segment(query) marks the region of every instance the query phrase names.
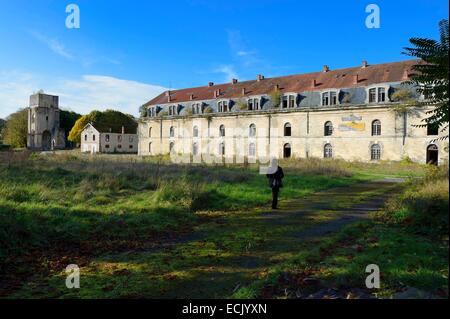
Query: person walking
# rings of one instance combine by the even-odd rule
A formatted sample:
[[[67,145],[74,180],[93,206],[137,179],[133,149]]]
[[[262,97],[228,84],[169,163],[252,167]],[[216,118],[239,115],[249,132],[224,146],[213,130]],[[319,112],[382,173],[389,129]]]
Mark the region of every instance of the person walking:
[[[272,209],[277,209],[278,204],[278,200],[279,190],[283,187],[282,182],[283,177],[284,179],[284,174],[283,169],[279,166],[277,165],[276,171],[274,173],[266,175],[269,180],[269,187],[271,187],[272,191]]]

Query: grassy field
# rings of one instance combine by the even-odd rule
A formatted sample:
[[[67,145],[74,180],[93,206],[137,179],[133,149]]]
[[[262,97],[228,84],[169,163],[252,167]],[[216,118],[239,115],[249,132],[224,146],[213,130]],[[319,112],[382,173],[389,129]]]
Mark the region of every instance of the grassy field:
[[[130,156],[83,156],[73,152],[40,155],[23,152],[0,152],[0,160],[0,277],[0,294],[4,296],[29,297],[144,297],[173,296],[170,292],[187,285],[192,279],[191,270],[197,267],[212,267],[220,273],[219,266],[258,247],[254,263],[270,269],[263,275],[245,277],[247,285],[239,283],[234,292],[220,292],[221,284],[207,292],[209,297],[220,296],[254,297],[286,264],[290,270],[298,258],[291,252],[272,265],[266,265],[264,259],[270,260],[263,245],[274,238],[284,238],[283,233],[271,232],[271,225],[260,220],[261,208],[267,206],[271,196],[265,176],[259,175],[256,166],[243,165],[238,167],[198,165],[194,166],[172,165],[163,158],[141,158]],[[281,195],[282,200],[305,198],[318,191],[389,177],[405,177],[414,180],[425,176],[427,169],[423,166],[406,163],[392,163],[370,164],[314,160],[292,160],[281,163],[286,173],[285,186]],[[90,288],[74,292],[61,291],[61,270],[74,261],[85,269],[84,284]],[[410,217],[398,202],[392,218],[380,218],[379,223],[391,232]],[[283,231],[301,228],[331,217],[325,212],[309,220],[296,220]],[[240,277],[223,271],[220,282],[226,287]],[[435,248],[435,233],[415,236],[428,236],[423,245]],[[168,251],[153,251],[166,243],[173,243]],[[361,229],[360,241],[369,233],[366,229]],[[144,281],[149,272],[155,275],[150,282]],[[427,253],[427,247],[417,251],[424,257]],[[442,257],[438,254],[436,265],[442,265]],[[354,204],[341,201],[334,206]],[[330,263],[330,271],[340,268]],[[137,255],[122,253],[144,251]],[[396,241],[387,236],[387,241],[392,244]],[[248,284],[249,277],[254,283]]]

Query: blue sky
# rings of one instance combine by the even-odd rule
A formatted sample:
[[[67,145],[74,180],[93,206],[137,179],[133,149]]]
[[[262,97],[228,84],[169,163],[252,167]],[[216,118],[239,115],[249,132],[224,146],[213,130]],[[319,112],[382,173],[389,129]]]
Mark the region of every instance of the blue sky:
[[[0,117],[5,117],[12,112],[27,105],[28,95],[41,88],[46,92],[60,95],[61,105],[84,114],[94,109],[114,108],[137,115],[139,106],[166,88],[177,88],[206,85],[209,81],[220,83],[235,77],[242,80],[255,78],[258,73],[267,77],[317,71],[326,63],[333,69],[358,65],[364,58],[371,64],[409,59],[400,53],[411,36],[438,38],[437,24],[440,19],[448,17],[448,0],[374,1],[348,0],[338,1],[250,0],[243,1],[231,0],[224,1],[204,0],[155,1],[45,0],[0,0]],[[381,28],[368,30],[365,25],[366,16],[365,7],[372,2],[381,8]],[[71,3],[77,4],[81,12],[81,29],[66,29],[65,22],[67,15],[64,8]]]

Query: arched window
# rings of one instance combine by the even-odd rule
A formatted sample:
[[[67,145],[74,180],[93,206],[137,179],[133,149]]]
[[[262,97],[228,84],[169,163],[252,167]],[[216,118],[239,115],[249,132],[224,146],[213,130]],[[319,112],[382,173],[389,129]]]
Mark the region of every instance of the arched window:
[[[332,123],[333,122],[327,121],[324,126],[324,135],[327,136],[331,136],[333,133],[333,127]]]
[[[193,143],[193,150],[192,152],[194,156],[198,155],[198,145],[197,143]]]
[[[372,136],[376,136],[381,135],[381,122],[378,120],[374,120],[372,123]]]
[[[332,158],[333,156],[333,152],[332,145],[330,144],[325,144],[324,149],[324,158]]]
[[[148,137],[152,137],[152,127],[149,127],[148,133]]]
[[[86,135],[85,133],[84,140],[87,141],[88,137],[87,133]]]
[[[194,126],[193,129],[193,137],[198,137],[199,133],[198,131],[198,127],[196,126]]]
[[[256,126],[255,124],[251,124],[249,127],[249,137],[255,137],[256,135]]]
[[[175,135],[175,129],[172,125],[172,127],[170,127],[170,132],[169,133],[170,137],[174,137]]]
[[[286,158],[290,158],[291,156],[291,145],[288,143],[286,143],[283,147],[283,157]]]
[[[225,137],[225,127],[224,125],[220,125],[219,132],[220,137]]]
[[[223,142],[219,144],[219,155],[224,156],[225,154],[225,142],[224,144]]]
[[[148,146],[149,155],[150,154],[152,154],[152,143],[150,142]]]
[[[284,126],[284,136],[291,136],[291,125],[290,123],[286,123]]]
[[[256,156],[256,145],[254,143],[250,143],[249,146],[249,156],[253,157]]]
[[[110,140],[110,136],[111,135],[107,134],[105,136],[105,142],[109,142]]]
[[[380,160],[381,156],[381,149],[379,145],[377,144],[373,144],[371,147],[371,160]]]
[[[169,145],[169,150],[171,154],[174,150],[175,145],[174,142],[171,142]]]
[[[427,164],[436,165],[438,165],[439,153],[438,146],[434,144],[430,144],[427,148],[426,161]]]

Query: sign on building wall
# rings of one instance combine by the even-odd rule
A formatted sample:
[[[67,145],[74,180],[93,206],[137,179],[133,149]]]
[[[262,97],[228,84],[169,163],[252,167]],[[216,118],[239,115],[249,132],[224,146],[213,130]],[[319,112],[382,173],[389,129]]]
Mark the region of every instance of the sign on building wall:
[[[342,122],[339,126],[339,130],[342,131],[364,131],[365,129],[365,123],[360,121],[362,121],[362,117],[360,116],[356,116],[352,114],[352,115],[344,117],[341,118]]]

